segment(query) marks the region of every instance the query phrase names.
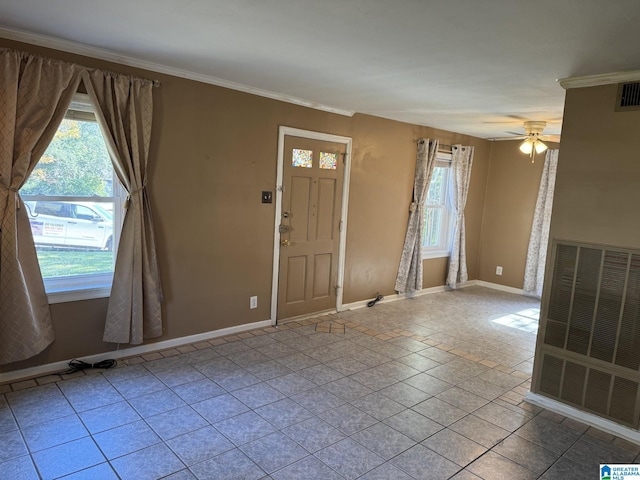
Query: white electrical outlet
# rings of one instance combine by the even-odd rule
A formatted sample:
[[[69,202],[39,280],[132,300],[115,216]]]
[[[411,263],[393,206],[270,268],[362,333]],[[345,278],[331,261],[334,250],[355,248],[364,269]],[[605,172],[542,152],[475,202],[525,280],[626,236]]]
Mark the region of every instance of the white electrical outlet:
[[[250,309],[256,309],[258,305],[258,300],[257,296],[251,296],[250,299]]]
[[[497,266],[496,269],[496,275],[502,275],[503,271],[503,267],[501,266]]]

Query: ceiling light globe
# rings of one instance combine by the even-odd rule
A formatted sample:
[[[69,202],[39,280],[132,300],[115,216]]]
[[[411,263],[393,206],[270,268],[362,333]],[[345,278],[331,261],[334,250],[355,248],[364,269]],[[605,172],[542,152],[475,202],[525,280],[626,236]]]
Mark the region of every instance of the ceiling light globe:
[[[547,145],[540,141],[537,141],[535,145],[535,149],[537,154],[540,154],[547,150]]]
[[[533,150],[533,143],[530,139],[526,139],[520,144],[519,148],[521,152],[527,154],[531,154]]]

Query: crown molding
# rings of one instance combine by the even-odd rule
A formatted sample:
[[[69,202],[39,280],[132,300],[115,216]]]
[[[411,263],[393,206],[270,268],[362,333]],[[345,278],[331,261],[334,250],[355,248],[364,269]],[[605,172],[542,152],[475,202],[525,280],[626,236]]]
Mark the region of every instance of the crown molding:
[[[640,81],[640,70],[634,70],[632,71],[625,71],[574,77],[569,77],[558,80],[558,83],[566,90],[574,88],[578,88],[598,86],[621,83]]]
[[[90,57],[119,64],[196,81],[255,95],[322,111],[350,117],[357,112],[338,108],[299,98],[246,85],[199,73],[172,67],[112,52],[108,50],[90,46],[49,36],[12,29],[0,26],[0,37],[7,39]]]

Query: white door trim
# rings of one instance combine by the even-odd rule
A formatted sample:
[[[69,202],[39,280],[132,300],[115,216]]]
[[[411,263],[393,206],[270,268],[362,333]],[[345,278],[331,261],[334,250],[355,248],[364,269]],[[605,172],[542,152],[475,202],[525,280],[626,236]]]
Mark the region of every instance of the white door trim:
[[[279,226],[281,222],[282,206],[282,196],[284,149],[285,136],[291,136],[342,144],[346,146],[346,156],[347,160],[344,167],[342,201],[338,259],[338,285],[336,297],[336,311],[341,311],[343,303],[343,289],[345,260],[348,205],[351,163],[352,143],[352,138],[324,133],[299,129],[291,127],[279,126],[276,190],[274,233],[274,248],[271,305],[271,322],[274,326],[277,321],[277,312],[279,269],[279,243],[280,239]]]

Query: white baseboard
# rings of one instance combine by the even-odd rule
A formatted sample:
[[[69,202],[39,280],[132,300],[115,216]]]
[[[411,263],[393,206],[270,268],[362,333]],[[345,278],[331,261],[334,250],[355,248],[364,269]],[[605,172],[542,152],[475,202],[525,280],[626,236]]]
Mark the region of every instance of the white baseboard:
[[[81,360],[90,363],[96,363],[106,359],[118,359],[152,352],[200,342],[224,336],[236,334],[255,329],[268,327],[272,325],[271,320],[266,320],[192,335],[131,347],[120,349],[114,351],[101,353],[82,358]],[[0,373],[0,384],[20,380],[37,377],[54,373],[58,373],[68,368],[68,362],[73,359],[51,363],[14,371]]]
[[[359,309],[367,306],[367,303],[372,300],[366,300],[362,301],[353,302],[348,304],[343,304],[340,309],[340,311],[343,311]],[[379,304],[394,302],[403,298],[398,294],[391,294],[393,295],[388,295],[378,302],[376,303]]]
[[[378,304],[388,303],[409,298],[419,297],[420,296],[448,291],[452,291],[453,289],[445,284],[441,286],[431,287],[417,291],[411,294],[392,294],[384,297]],[[366,307],[370,300],[365,300],[342,305],[341,311],[348,310],[352,310]],[[472,280],[459,285],[458,288],[462,288],[477,285],[477,280]]]
[[[423,289],[412,294],[394,294],[386,296],[378,303],[382,304],[419,296],[455,290],[446,285],[444,285]],[[489,282],[478,280],[471,280],[457,286],[456,288],[464,288],[472,286],[478,286],[520,295],[525,295],[524,290]],[[367,306],[367,305],[370,300],[365,300],[347,304],[343,304],[340,311],[359,309]]]
[[[272,320],[266,320],[258,322],[251,323],[163,341],[101,353],[81,358],[88,363],[95,363],[107,359],[118,359],[152,352],[208,340],[219,337],[243,332],[254,329],[272,326]],[[37,377],[66,370],[71,359],[8,372],[0,373],[0,384],[25,379]],[[386,296],[378,303],[388,303],[400,300],[453,290],[449,286],[443,285],[424,289],[410,294],[395,294]],[[480,286],[522,295],[524,290],[478,280],[472,280],[460,285],[456,288],[465,288],[471,286]],[[366,307],[369,300],[365,300],[342,305],[339,311],[352,310]],[[322,312],[327,315],[334,311]]]
[[[499,284],[484,281],[480,280],[476,280],[476,285],[497,290],[506,292],[520,295],[524,295],[524,290]]]
[[[596,428],[629,441],[636,444],[640,444],[640,432],[590,413],[578,409],[547,397],[529,391],[525,396],[526,401],[533,404]]]

